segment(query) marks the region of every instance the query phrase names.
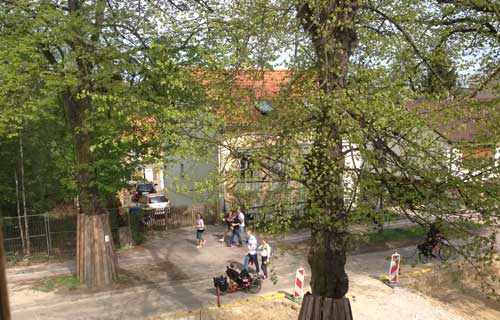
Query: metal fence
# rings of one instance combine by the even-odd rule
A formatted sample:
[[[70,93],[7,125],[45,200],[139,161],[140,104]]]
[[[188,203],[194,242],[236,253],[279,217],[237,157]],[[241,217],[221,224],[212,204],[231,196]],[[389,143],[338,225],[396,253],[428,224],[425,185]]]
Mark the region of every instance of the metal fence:
[[[4,246],[8,258],[22,257],[29,250],[30,255],[39,255],[57,257],[76,255],[77,227],[77,215],[53,216],[46,213],[43,214],[34,214],[23,217],[0,217],[0,223],[4,236]],[[163,230],[194,225],[195,220],[198,213],[204,214],[208,223],[214,222],[211,215],[207,215],[209,211],[206,206],[200,205],[189,208],[177,209],[173,208],[153,209],[132,208],[128,210],[108,209],[113,242],[119,247],[120,241],[120,228],[125,227],[129,228],[131,234],[142,233],[153,230]],[[25,221],[27,221],[28,227],[26,233]]]
[[[274,205],[256,206],[252,206],[247,209],[247,218],[250,223],[259,223],[264,224],[268,222],[278,220],[284,217],[290,218],[300,222],[304,221],[308,214],[307,202],[297,202],[293,203]],[[380,210],[374,209],[375,212],[378,212],[382,224],[404,219],[406,219],[406,217],[399,215],[393,208],[389,208],[386,210]]]
[[[55,217],[51,217],[46,213],[43,214],[23,216],[19,219],[18,217],[0,217],[0,222],[4,236],[4,245],[7,257],[21,256],[28,252],[33,255],[43,255],[52,256],[72,254],[76,251],[76,216],[69,216],[61,218]],[[26,229],[26,222],[28,226]]]
[[[265,223],[280,217],[292,217],[297,220],[303,219],[306,215],[307,211],[306,202],[298,202],[294,203],[277,205],[257,206],[249,207],[246,212],[248,221],[252,224],[259,223]]]
[[[20,221],[17,217],[2,217],[2,229],[4,236],[4,244],[7,256],[21,254],[28,250],[32,253],[47,253],[50,247],[50,241],[48,235],[50,234],[47,214],[41,215],[28,215],[26,218],[28,227],[26,232],[25,220],[24,216]],[[24,237],[21,236],[21,230],[24,235]]]
[[[148,229],[154,228],[158,229],[158,228],[162,229],[175,228],[189,226],[193,225],[196,218],[196,210],[186,210],[184,211],[174,210],[170,208],[163,208],[161,209],[145,209],[140,211],[141,217],[142,226]],[[133,212],[130,214],[134,214]]]

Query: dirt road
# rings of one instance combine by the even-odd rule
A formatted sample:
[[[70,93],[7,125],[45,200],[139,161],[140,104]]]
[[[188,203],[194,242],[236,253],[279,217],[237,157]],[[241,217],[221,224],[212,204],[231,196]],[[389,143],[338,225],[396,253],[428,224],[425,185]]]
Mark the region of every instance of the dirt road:
[[[181,310],[192,310],[214,305],[216,301],[212,278],[223,273],[228,262],[242,263],[246,250],[242,248],[229,248],[217,242],[221,229],[208,227],[207,233],[207,243],[204,249],[196,249],[193,231],[187,228],[154,235],[142,249],[133,251],[122,256],[122,261],[130,261],[121,265],[126,280],[111,291],[103,292],[94,292],[79,290],[60,293],[44,293],[28,289],[33,281],[21,272],[11,272],[10,285],[11,301],[14,319],[142,319]],[[402,288],[391,289],[378,280],[379,275],[387,273],[388,263],[384,258],[394,252],[392,251],[368,253],[349,257],[347,267],[351,283],[349,296],[356,319],[393,319],[396,313],[400,319],[433,319],[463,319],[459,315],[447,310],[440,304],[408,289]],[[274,286],[268,279],[264,284],[261,295],[281,290],[292,291],[295,271],[299,266],[306,267],[306,284],[309,272],[304,253],[299,249],[286,251],[276,248],[273,261],[279,282]],[[224,302],[238,301],[249,297],[248,293],[239,292],[222,297]],[[397,249],[404,255],[409,255],[414,251],[414,247]]]

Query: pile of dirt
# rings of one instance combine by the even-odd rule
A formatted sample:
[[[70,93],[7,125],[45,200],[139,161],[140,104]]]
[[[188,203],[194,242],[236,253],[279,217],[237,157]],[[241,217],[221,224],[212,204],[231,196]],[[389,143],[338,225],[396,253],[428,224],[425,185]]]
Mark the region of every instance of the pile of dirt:
[[[432,297],[467,318],[474,319],[495,320],[500,319],[500,304],[499,297],[491,296],[491,288],[500,293],[500,284],[498,280],[500,275],[500,263],[497,262],[491,266],[480,269],[484,276],[480,276],[475,268],[469,265],[453,265],[446,267],[436,267],[432,272],[420,277],[408,280],[408,285],[427,296]]]

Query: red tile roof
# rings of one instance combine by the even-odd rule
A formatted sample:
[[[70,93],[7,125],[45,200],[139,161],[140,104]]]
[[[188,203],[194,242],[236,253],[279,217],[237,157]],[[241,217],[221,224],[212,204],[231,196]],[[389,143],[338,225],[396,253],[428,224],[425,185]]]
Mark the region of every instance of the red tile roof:
[[[218,113],[231,123],[241,125],[254,123],[260,114],[254,104],[260,100],[267,100],[274,109],[273,100],[284,90],[295,89],[292,83],[297,73],[292,70],[246,70],[236,70],[214,71],[204,71],[200,73],[204,76],[203,82],[207,87],[207,91],[212,98],[214,112]],[[421,101],[412,101],[405,104],[406,109],[416,111],[423,117],[430,127],[452,142],[458,142],[471,141],[482,133],[484,125],[492,108],[500,112],[500,107],[495,101],[491,95],[485,96],[479,95],[473,99],[467,100],[457,99],[438,104]],[[446,115],[438,113],[441,108],[446,109]],[[472,108],[469,104],[480,104]]]
[[[256,103],[262,100],[266,100],[273,106],[272,100],[284,89],[288,87],[291,80],[292,72],[291,70],[264,71],[260,70],[226,70],[222,72],[218,71],[213,72],[209,71],[201,72],[202,82],[205,86],[211,101],[213,111],[222,116],[230,123],[243,125],[245,124],[254,123],[261,113],[256,107]]]
[[[455,99],[439,103],[432,103],[425,101],[412,101],[405,104],[406,108],[417,112],[429,126],[451,142],[471,142],[477,138],[491,136],[492,122],[491,116],[495,114],[499,114],[500,106],[496,100],[490,97],[483,97],[479,96],[472,99]]]

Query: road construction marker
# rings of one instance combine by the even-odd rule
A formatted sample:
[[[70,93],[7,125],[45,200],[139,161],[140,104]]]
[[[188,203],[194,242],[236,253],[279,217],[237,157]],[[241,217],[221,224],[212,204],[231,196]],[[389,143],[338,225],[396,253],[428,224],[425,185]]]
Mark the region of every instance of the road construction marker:
[[[397,283],[399,274],[400,262],[401,261],[400,254],[398,254],[397,252],[391,256],[390,270],[389,275],[389,282],[394,284]]]
[[[297,269],[296,273],[296,277],[294,291],[293,298],[295,299],[300,299],[303,293],[303,289],[305,273],[305,269],[301,267],[302,268]]]
[[[213,311],[224,309],[228,309],[248,304],[259,302],[284,298],[286,295],[286,293],[279,292],[277,293],[272,293],[267,295],[249,298],[224,304],[219,307],[213,306],[187,311],[182,311],[170,313],[166,313],[157,315],[147,319],[151,320],[170,319],[186,318],[184,317],[194,316]]]
[[[429,272],[432,271],[432,268],[424,268],[422,269],[421,269],[410,272],[404,273],[406,274],[399,275],[399,278],[408,278],[414,276],[418,276]],[[390,282],[389,281],[389,276],[383,275],[378,278],[382,281]]]

